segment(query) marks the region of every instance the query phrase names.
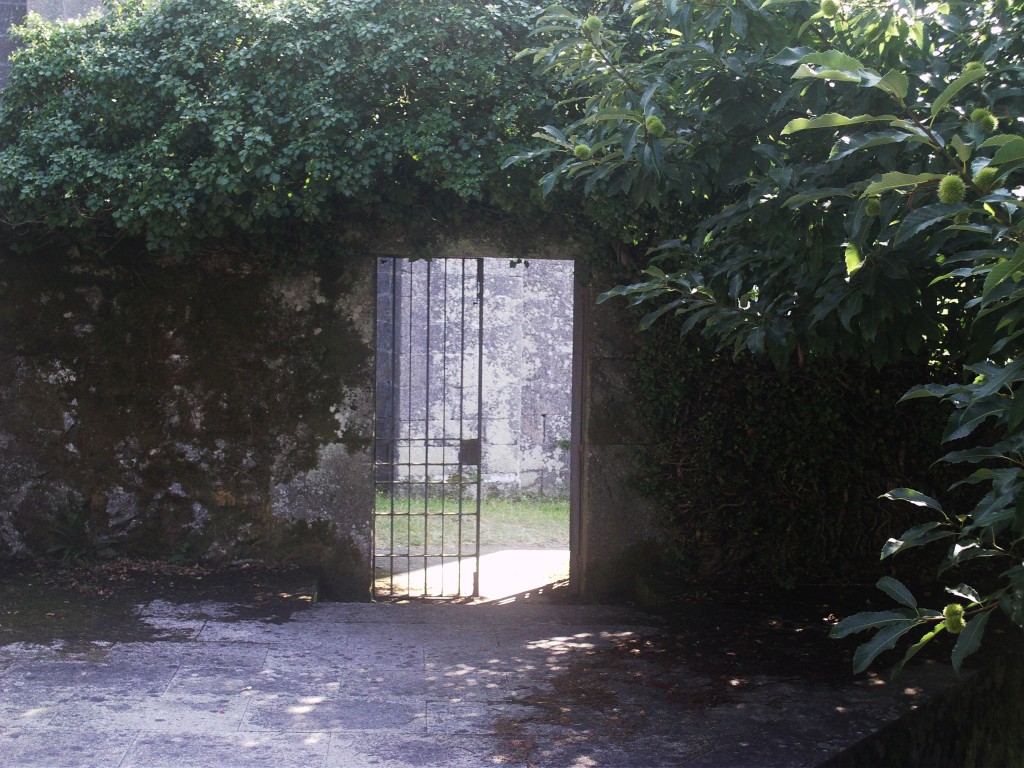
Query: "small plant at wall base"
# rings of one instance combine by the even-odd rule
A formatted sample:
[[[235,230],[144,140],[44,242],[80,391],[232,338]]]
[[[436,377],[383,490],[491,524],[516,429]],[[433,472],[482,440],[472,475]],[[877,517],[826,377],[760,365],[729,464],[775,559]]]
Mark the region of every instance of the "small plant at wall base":
[[[116,540],[96,536],[92,530],[88,516],[82,509],[74,512],[66,512],[57,519],[49,531],[55,543],[47,549],[47,554],[60,558],[60,566],[88,565],[104,557],[116,544]]]
[[[172,552],[166,556],[166,560],[170,565],[179,566],[185,566],[195,563],[197,559],[192,546],[188,541],[184,541]]]

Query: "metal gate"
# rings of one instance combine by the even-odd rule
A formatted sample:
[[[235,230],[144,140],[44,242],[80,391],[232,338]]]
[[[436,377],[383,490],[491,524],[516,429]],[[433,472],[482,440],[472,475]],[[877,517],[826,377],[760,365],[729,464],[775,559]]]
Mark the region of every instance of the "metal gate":
[[[376,495],[373,544],[374,594],[378,597],[446,597],[479,595],[483,317],[483,259],[421,260],[383,258],[378,261],[375,463],[374,474]]]

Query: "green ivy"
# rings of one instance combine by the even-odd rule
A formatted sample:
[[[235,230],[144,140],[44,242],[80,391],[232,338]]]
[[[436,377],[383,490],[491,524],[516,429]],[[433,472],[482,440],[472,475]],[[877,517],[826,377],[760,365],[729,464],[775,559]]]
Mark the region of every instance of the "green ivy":
[[[924,478],[938,489],[948,475],[929,468],[930,450],[942,433],[943,415],[920,404],[895,405],[901,393],[929,373],[924,362],[909,362],[877,369],[850,362],[814,360],[780,373],[766,361],[746,357],[737,361],[694,336],[679,340],[677,320],[650,328],[637,361],[638,392],[646,422],[657,442],[653,459],[642,468],[645,491],[664,509],[671,567],[684,580],[712,579],[718,585],[768,579],[784,586],[857,580],[877,567],[879,538],[897,533],[913,519],[907,512],[877,498],[895,484]]]
[[[527,62],[515,61],[537,8],[523,0],[390,2],[379,0],[127,0],[85,20],[51,23],[32,16],[17,30],[22,46],[13,56],[10,83],[0,95],[0,209],[7,224],[17,227],[143,237],[151,249],[185,255],[210,242],[265,248],[366,218],[434,221],[470,206],[530,216],[532,187],[524,170],[499,171],[501,160],[525,147],[535,126],[556,114],[555,103]]]

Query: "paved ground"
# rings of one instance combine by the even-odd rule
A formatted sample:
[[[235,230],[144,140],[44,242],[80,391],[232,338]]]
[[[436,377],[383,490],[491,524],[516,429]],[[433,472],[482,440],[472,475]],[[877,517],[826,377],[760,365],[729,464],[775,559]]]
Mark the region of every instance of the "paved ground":
[[[149,630],[112,640],[110,632],[45,643],[19,641],[0,647],[0,765],[44,768],[157,766],[349,768],[388,767],[480,768],[497,765],[546,768],[701,766],[813,766],[921,700],[923,691],[942,688],[949,679],[940,667],[921,667],[892,686],[874,678],[839,686],[791,675],[732,676],[696,671],[665,649],[663,630],[653,618],[620,608],[516,602],[484,605],[362,604],[323,603],[279,616],[265,616],[225,602],[174,604],[160,599],[137,605],[135,615]]]

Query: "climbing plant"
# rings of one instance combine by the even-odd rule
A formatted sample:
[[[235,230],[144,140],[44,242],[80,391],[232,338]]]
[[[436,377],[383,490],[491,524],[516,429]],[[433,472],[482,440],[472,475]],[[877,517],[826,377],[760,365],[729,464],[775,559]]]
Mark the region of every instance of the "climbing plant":
[[[931,449],[942,436],[943,415],[923,402],[897,406],[897,399],[912,385],[930,376],[924,359],[874,368],[852,361],[816,358],[780,371],[767,360],[747,354],[738,359],[694,333],[679,339],[679,320],[667,317],[644,333],[638,355],[635,390],[652,446],[644,452],[639,474],[643,489],[664,511],[661,557],[654,567],[668,579],[715,585],[715,589],[745,589],[752,582],[790,588],[806,584],[859,582],[876,567],[879,541],[917,522],[910,508],[877,499],[881,490],[914,482],[933,494],[953,479],[950,472],[932,464]]]
[[[353,221],[370,210],[380,219],[438,219],[470,204],[527,215],[532,193],[524,171],[498,172],[501,159],[523,148],[536,124],[555,115],[554,102],[526,62],[515,61],[536,7],[522,0],[395,3],[373,0],[125,0],[83,20],[50,23],[32,15],[16,32],[22,46],[13,54],[10,83],[0,94],[0,209],[8,225],[144,237],[152,250],[185,254],[210,241],[263,246],[289,244],[297,235]]]

